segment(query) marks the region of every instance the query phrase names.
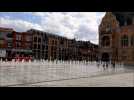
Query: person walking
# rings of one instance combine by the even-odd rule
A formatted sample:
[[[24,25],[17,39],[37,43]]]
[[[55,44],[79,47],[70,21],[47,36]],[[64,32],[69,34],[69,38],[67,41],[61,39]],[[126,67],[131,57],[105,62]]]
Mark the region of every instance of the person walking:
[[[107,62],[103,61],[103,68],[105,71],[105,67],[106,63]]]
[[[106,67],[108,70],[108,61],[106,61]]]
[[[112,66],[114,70],[115,68],[115,61],[112,61]]]

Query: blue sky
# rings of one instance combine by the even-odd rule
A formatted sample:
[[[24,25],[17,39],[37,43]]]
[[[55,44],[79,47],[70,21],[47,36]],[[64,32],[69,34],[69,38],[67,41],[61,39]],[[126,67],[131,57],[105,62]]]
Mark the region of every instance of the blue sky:
[[[14,28],[14,30],[19,31],[25,31],[32,28],[44,31],[49,32],[70,38],[75,38],[81,40],[89,40],[92,42],[97,44],[98,42],[98,25],[100,24],[101,20],[105,13],[106,12],[0,12],[0,27],[5,27]]]
[[[1,12],[0,15],[0,17],[10,17],[10,19],[15,20],[20,19],[33,23],[39,23],[41,19],[39,16],[34,16],[30,13],[26,13],[16,12],[8,12],[10,13],[5,12]]]

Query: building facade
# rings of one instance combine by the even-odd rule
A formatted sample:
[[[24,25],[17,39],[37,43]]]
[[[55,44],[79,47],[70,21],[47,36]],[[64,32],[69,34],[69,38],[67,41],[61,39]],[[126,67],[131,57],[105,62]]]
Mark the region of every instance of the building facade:
[[[129,13],[131,12],[107,12],[103,18],[101,23],[99,27],[99,59],[104,60],[110,60],[116,62],[123,62],[125,64],[133,65],[134,63],[134,14],[133,12]]]
[[[65,38],[67,37],[63,37],[50,33],[41,31],[33,29],[26,31],[30,33],[31,33],[33,37],[32,48],[34,58],[39,59],[57,60],[66,60],[73,59],[74,57],[76,48],[74,47],[76,47],[74,43],[75,43],[75,41],[70,39]]]
[[[88,60],[92,61],[97,59],[98,50],[98,46],[94,44],[93,44],[89,41],[77,41],[74,39],[69,39],[65,37],[56,35],[51,33],[41,31],[33,29],[26,31],[30,33],[31,33],[33,37],[32,43],[33,43],[32,47],[33,55],[35,59],[40,59],[57,60]]]
[[[31,34],[27,32],[17,32],[13,31],[12,35],[13,33],[13,41],[11,53],[10,57],[14,58],[12,57],[17,56],[30,56],[31,55],[32,57],[32,52],[31,47],[32,49],[32,34]]]
[[[27,31],[28,33],[32,34],[32,48],[31,48],[33,56],[35,59],[48,59],[48,39],[46,33],[44,32],[32,29],[31,29]]]
[[[0,58],[4,58],[3,59],[5,58],[10,60],[14,58],[14,57],[18,55],[19,56],[27,56],[32,55],[31,44],[32,43],[31,39],[32,35],[26,32],[16,32],[12,29],[8,28],[0,28],[0,46],[1,54]]]
[[[94,44],[90,43],[90,41],[78,41],[74,39],[69,39],[65,37],[42,31],[33,29],[31,29],[25,32],[17,32],[12,29],[2,28],[1,27],[0,34],[0,57],[8,59],[12,59],[17,56],[28,57],[26,56],[31,56],[35,59],[55,60],[89,60],[91,61],[96,60],[97,56],[97,54],[98,46]]]
[[[5,58],[10,55],[11,50],[13,45],[13,35],[12,34],[14,30],[10,28],[2,28],[1,26],[0,31],[0,49],[1,53],[0,54],[0,58]]]
[[[78,54],[77,59],[80,60],[94,61],[97,60],[98,56],[98,46],[94,44],[93,44],[89,41],[77,41],[77,46]]]

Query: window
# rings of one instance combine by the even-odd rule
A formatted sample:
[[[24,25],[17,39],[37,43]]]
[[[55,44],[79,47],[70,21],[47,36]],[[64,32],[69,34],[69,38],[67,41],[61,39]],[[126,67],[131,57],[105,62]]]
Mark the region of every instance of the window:
[[[62,45],[65,43],[61,40],[60,43]]]
[[[38,45],[38,49],[40,49],[40,45]]]
[[[132,36],[131,39],[131,46],[134,46],[134,36]]]
[[[9,42],[8,45],[9,49],[10,48],[12,47],[12,43]]]
[[[45,49],[45,45],[42,45],[42,49],[44,50]]]
[[[16,38],[16,40],[21,40],[21,35],[17,35]]]
[[[53,51],[53,45],[51,48],[51,51]]]
[[[55,41],[55,45],[57,45],[57,41]]]
[[[107,47],[110,46],[110,38],[108,36],[104,36],[102,39],[102,43],[101,43],[103,47]]]
[[[48,46],[46,46],[46,50],[48,50]]]
[[[35,45],[34,43],[34,49],[38,48],[37,47],[36,43]]]
[[[41,42],[41,38],[38,38],[38,42]]]
[[[27,35],[26,37],[26,41],[31,41],[31,36]]]
[[[37,42],[37,37],[34,37],[34,42]]]
[[[111,32],[111,25],[109,23],[106,29],[106,32]]]
[[[52,44],[53,46],[55,41],[53,40],[52,40]]]
[[[121,46],[124,47],[128,47],[128,43],[129,45],[128,41],[128,37],[129,36],[125,35],[121,37]]]
[[[4,41],[5,40],[0,40],[0,48],[3,47]]]
[[[26,43],[26,48],[29,49],[31,48],[31,43]]]
[[[0,38],[3,37],[1,31],[0,33]]]
[[[17,42],[16,45],[17,48],[20,48],[21,47],[21,43],[19,42]]]

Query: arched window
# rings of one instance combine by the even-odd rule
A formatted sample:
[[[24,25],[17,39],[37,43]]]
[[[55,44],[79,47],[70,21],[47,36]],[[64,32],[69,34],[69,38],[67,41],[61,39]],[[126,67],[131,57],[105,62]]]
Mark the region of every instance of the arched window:
[[[102,39],[102,43],[100,44],[104,47],[106,47],[110,46],[110,38],[108,36],[104,36]]]
[[[128,47],[128,43],[129,45],[128,40],[128,36],[127,35],[123,35],[121,38],[121,46],[124,47]]]

